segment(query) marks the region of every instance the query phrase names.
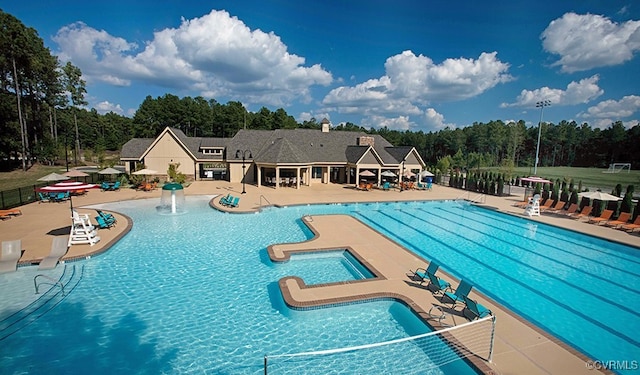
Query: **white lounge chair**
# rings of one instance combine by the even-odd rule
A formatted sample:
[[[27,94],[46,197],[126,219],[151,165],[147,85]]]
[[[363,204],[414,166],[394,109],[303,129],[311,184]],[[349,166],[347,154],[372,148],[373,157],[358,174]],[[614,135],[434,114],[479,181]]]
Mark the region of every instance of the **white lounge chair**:
[[[22,249],[21,248],[21,240],[14,240],[10,241],[2,241],[2,252],[0,255],[0,273],[14,272],[17,268],[17,263],[21,256]]]
[[[50,254],[41,261],[38,268],[41,269],[51,269],[55,268],[60,258],[66,254],[68,247],[69,236],[58,236],[53,238]]]

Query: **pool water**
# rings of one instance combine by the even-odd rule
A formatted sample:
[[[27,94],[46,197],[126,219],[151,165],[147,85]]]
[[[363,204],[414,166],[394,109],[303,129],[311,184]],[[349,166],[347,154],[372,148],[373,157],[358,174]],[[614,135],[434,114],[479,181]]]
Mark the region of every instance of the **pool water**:
[[[592,358],[603,361],[636,361],[640,352],[640,341],[636,333],[640,331],[640,254],[639,249],[607,241],[471,205],[441,202],[425,204],[414,203],[396,204],[396,210],[364,210],[355,217],[390,236],[416,253],[440,263],[442,267],[459,278],[467,279],[483,292]]]
[[[128,214],[134,221],[133,230],[108,251],[90,259],[66,264],[67,270],[73,267],[82,277],[75,288],[45,313],[36,312],[37,319],[21,320],[20,329],[1,339],[0,367],[3,373],[49,374],[54,373],[110,374],[115,373],[186,373],[262,374],[264,356],[320,350],[382,342],[428,332],[429,328],[401,303],[385,300],[300,311],[287,309],[276,282],[282,277],[296,275],[311,285],[370,277],[342,250],[323,255],[306,254],[294,255],[288,263],[272,263],[265,248],[272,243],[297,242],[312,238],[312,232],[301,222],[302,210],[341,212],[348,206],[317,206],[267,210],[259,214],[223,214],[208,207],[209,197],[187,197],[185,215],[161,215],[156,212],[157,200],[122,202],[99,206]],[[383,349],[358,353],[359,365],[355,368],[353,359],[348,356],[326,359],[309,367],[305,363],[295,373],[351,373],[363,371],[371,373],[474,373],[462,360],[431,370],[428,353],[410,342],[395,346],[391,355]],[[45,272],[26,266],[15,273],[0,275],[0,290],[19,289],[33,292],[33,275]],[[0,322],[15,312],[20,302],[8,304],[0,303]],[[52,277],[60,277],[65,267],[59,266],[50,272]],[[25,301],[24,292],[11,294],[16,300]]]
[[[267,209],[257,214],[223,214],[207,207],[208,197],[187,197],[186,215],[159,215],[155,212],[156,200],[117,203],[100,206],[130,215],[134,222],[133,230],[105,254],[74,264],[85,266],[81,282],[63,301],[36,321],[1,341],[0,367],[14,374],[27,370],[31,373],[60,372],[80,363],[90,373],[262,373],[262,356],[368,344],[424,333],[429,330],[402,304],[388,300],[296,312],[285,307],[276,282],[284,276],[301,276],[309,285],[363,278],[341,253],[315,260],[313,255],[301,256],[285,263],[272,263],[268,258],[266,248],[269,244],[305,241],[313,235],[300,219],[304,214],[350,214],[428,260],[436,260],[447,272],[470,281],[477,289],[547,330],[586,355],[602,361],[636,361],[640,348],[635,332],[640,331],[640,258],[636,249],[459,202],[407,202],[356,204],[310,205]],[[431,360],[418,346],[409,344],[368,371],[372,373],[424,373]],[[348,360],[318,364],[325,367],[308,373],[355,373]],[[449,366],[431,372],[458,374],[470,369],[458,360]],[[9,288],[14,274],[0,275],[0,291]],[[381,354],[358,353],[374,362]]]
[[[344,249],[331,251],[297,253],[291,254],[289,262],[279,263],[287,275],[295,275],[301,278],[306,285],[324,284],[345,281],[373,278],[373,274],[352,255]]]

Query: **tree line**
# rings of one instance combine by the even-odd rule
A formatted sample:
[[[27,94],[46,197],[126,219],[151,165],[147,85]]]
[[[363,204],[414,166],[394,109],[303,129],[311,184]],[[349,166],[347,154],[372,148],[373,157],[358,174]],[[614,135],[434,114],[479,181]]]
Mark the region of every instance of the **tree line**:
[[[107,151],[117,151],[132,137],[153,138],[167,126],[179,128],[188,136],[232,138],[240,129],[261,129],[265,130],[301,128],[321,129],[321,124],[314,118],[299,122],[282,108],[272,111],[264,106],[256,112],[250,112],[238,101],[230,101],[225,104],[201,97],[179,97],[169,93],[155,98],[147,96],[131,118],[114,113],[100,114],[94,109],[86,109],[86,89],[80,69],[69,63],[62,65],[45,45],[35,29],[26,27],[16,18],[0,10],[0,143],[0,155],[3,164],[12,167],[12,161],[27,169],[32,161],[51,163],[63,161],[78,163],[79,154],[101,156]],[[393,130],[386,127],[368,129],[349,122],[334,126],[333,131],[361,131],[382,136],[395,146],[414,146],[427,164],[444,171],[452,167],[469,169],[495,166],[512,167],[534,165],[538,126],[527,127],[524,121],[511,122],[495,121],[476,123],[463,128],[447,128],[434,132]],[[562,121],[558,124],[542,123],[539,166],[605,167],[614,162],[629,162],[638,169],[640,160],[640,124],[626,129],[620,120],[604,130],[573,121]]]

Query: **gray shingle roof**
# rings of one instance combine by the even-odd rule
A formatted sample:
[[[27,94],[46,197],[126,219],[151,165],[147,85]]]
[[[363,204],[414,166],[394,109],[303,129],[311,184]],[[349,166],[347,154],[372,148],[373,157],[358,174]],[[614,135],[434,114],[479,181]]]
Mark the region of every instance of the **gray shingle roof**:
[[[181,130],[174,128],[168,129],[182,142],[197,159],[212,160],[220,160],[220,156],[201,153],[201,147],[225,147],[227,161],[235,160],[236,150],[251,150],[252,159],[260,163],[270,164],[285,163],[326,163],[341,164],[357,162],[370,147],[366,145],[359,145],[359,137],[366,137],[373,138],[375,153],[381,158],[384,165],[399,165],[402,160],[413,148],[409,146],[395,147],[380,135],[372,135],[362,132],[333,131],[323,132],[319,130],[309,129],[246,130],[242,129],[232,138],[220,138],[188,137]],[[155,139],[134,138],[124,145],[121,154],[122,159],[139,159]]]

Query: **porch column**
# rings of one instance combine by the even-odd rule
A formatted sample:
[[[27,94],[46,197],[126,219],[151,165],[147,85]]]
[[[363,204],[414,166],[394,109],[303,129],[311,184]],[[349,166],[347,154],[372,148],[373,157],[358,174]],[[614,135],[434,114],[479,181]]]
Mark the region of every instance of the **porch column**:
[[[276,166],[275,171],[275,189],[278,189],[279,187],[280,181],[279,168],[280,167]]]
[[[261,181],[262,171],[262,167],[258,167],[256,164],[257,170],[257,187],[261,187]]]
[[[300,174],[301,169],[302,168],[298,167],[296,169],[296,189],[300,189],[300,185],[301,173]]]

